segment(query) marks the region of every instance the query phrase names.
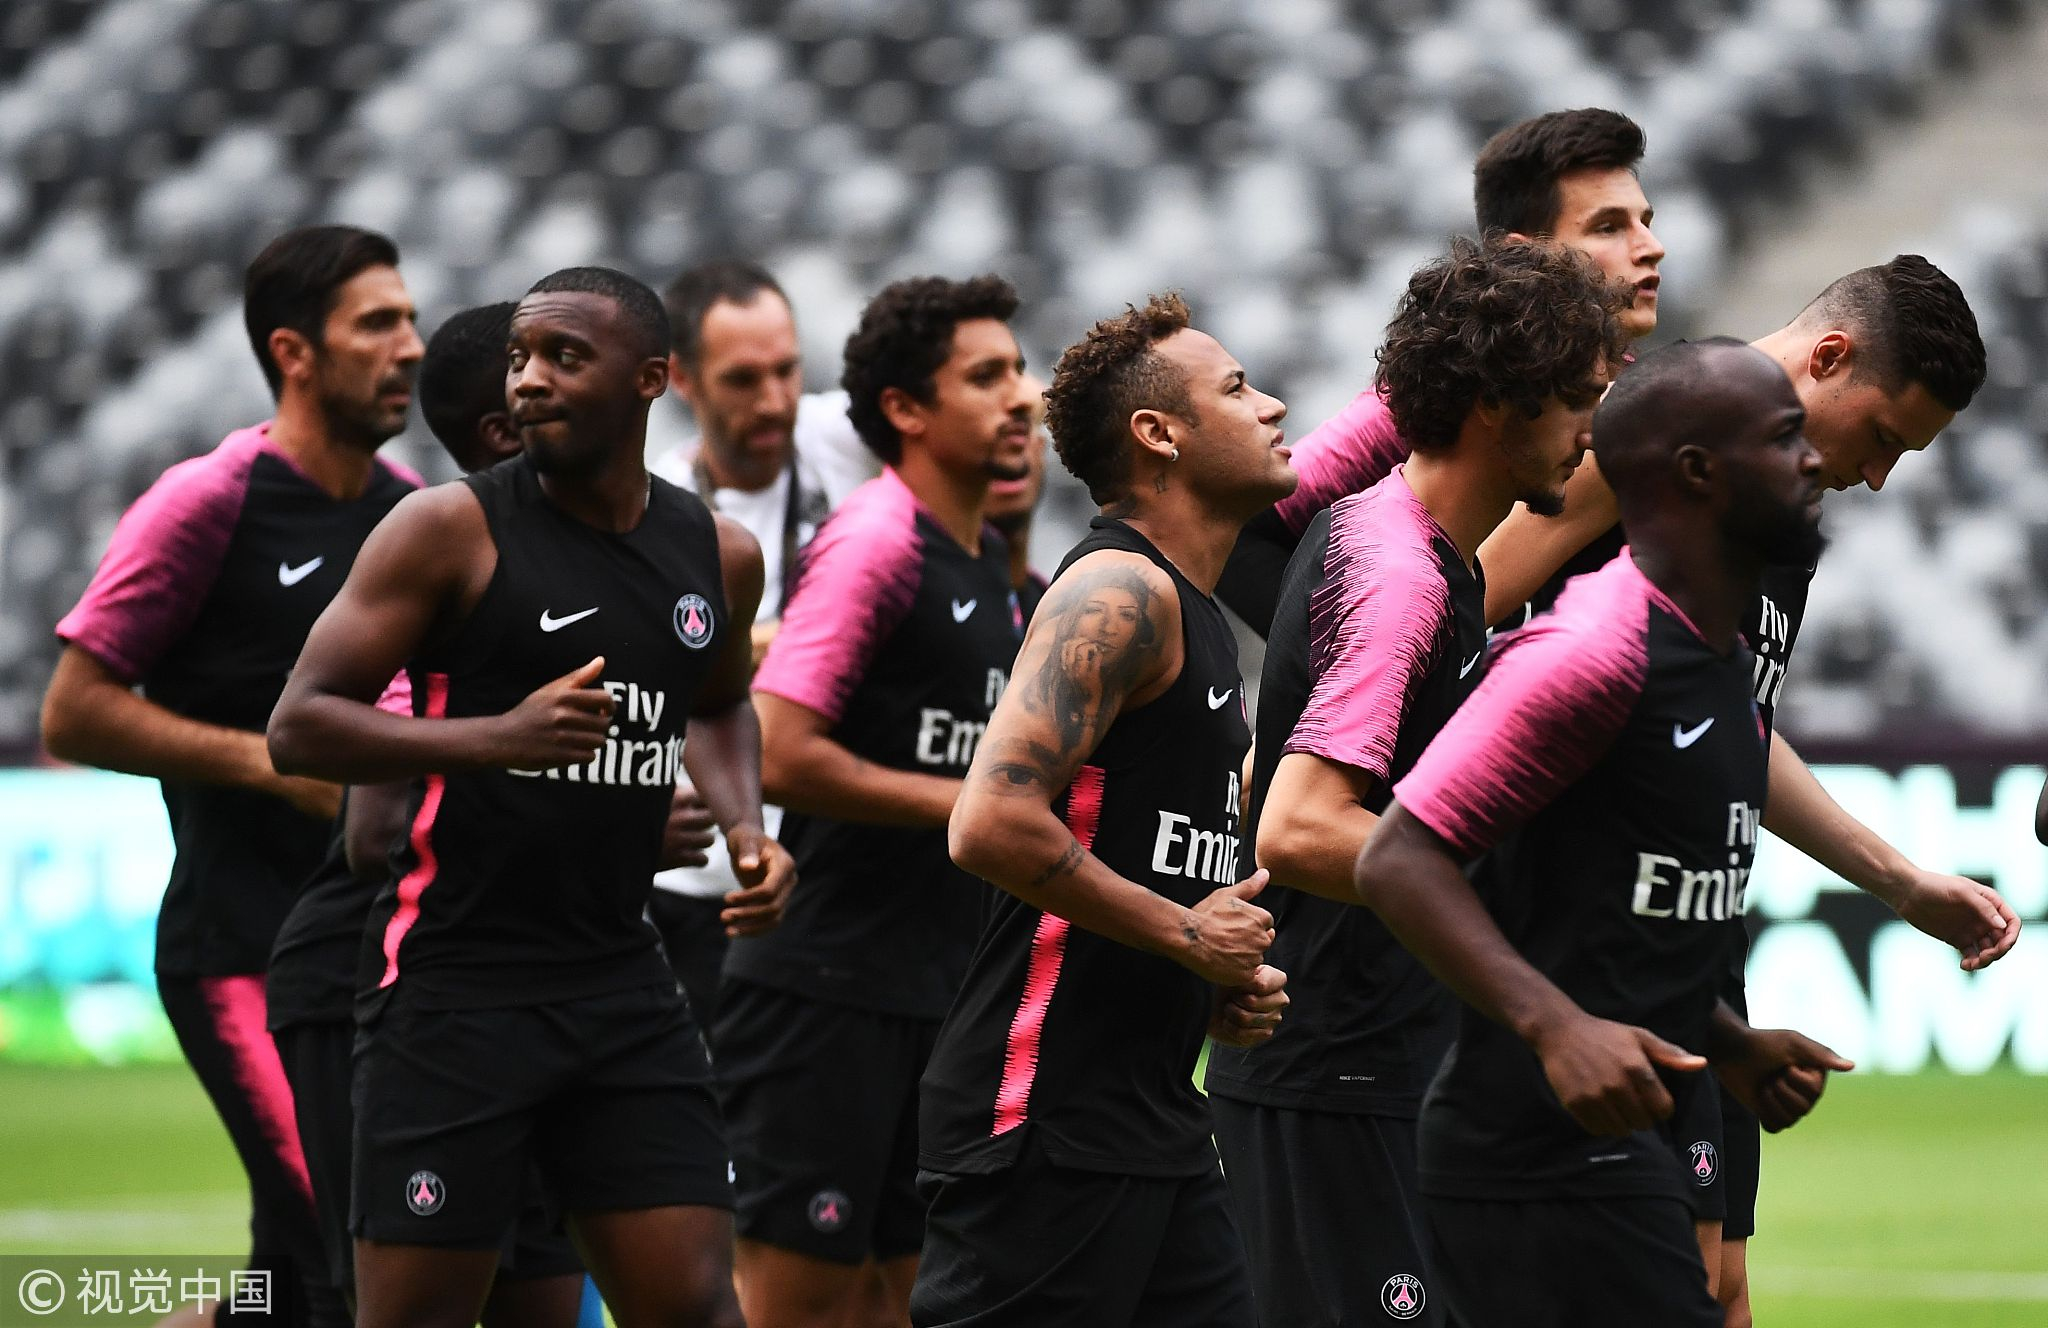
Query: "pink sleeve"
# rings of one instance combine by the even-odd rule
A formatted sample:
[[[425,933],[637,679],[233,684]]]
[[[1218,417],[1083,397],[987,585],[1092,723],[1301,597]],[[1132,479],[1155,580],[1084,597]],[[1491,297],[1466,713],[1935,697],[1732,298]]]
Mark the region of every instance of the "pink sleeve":
[[[213,451],[170,467],[122,516],[100,565],[79,602],[55,627],[59,638],[86,651],[126,682],[141,680],[189,627],[213,587],[239,517],[257,447],[233,435]]]
[[[388,713],[409,717],[413,715],[413,692],[409,673],[402,668],[392,679],[375,704],[377,709]]]
[[[1386,780],[1391,770],[1396,744],[1414,686],[1432,667],[1450,595],[1426,542],[1419,553],[1430,565],[1421,565],[1412,541],[1389,527],[1406,513],[1404,505],[1347,501],[1334,513],[1324,579],[1309,603],[1310,650],[1315,679],[1306,707],[1283,751],[1313,754]]]
[[[1459,856],[1469,859],[1486,850],[1552,800],[1607,752],[1639,697],[1646,667],[1646,609],[1639,604],[1636,612],[1619,620],[1559,624],[1546,617],[1510,637],[1479,687],[1441,731],[1394,791],[1395,800],[1442,838]]]
[[[1276,513],[1292,535],[1298,538],[1318,513],[1348,495],[1362,492],[1381,481],[1410,451],[1395,428],[1390,411],[1376,391],[1362,392],[1342,411],[1304,437],[1292,449],[1292,464],[1299,478],[1295,492],[1276,506]]]
[[[754,688],[808,707],[836,725],[868,670],[881,643],[901,623],[915,597],[922,568],[914,498],[892,471],[851,493],[802,552],[799,579],[753,684]]]

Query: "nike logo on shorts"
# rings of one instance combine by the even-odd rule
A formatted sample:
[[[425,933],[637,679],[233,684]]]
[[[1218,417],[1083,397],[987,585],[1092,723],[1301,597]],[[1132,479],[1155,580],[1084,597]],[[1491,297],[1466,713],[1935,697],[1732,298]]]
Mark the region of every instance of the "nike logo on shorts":
[[[1220,696],[1210,688],[1207,698],[1208,705],[1211,710],[1220,709],[1230,698],[1234,694],[1235,688],[1225,690]]]
[[[585,610],[559,618],[553,618],[548,611],[544,610],[540,619],[540,629],[546,633],[552,633],[599,612],[599,605]]]
[[[287,587],[294,586],[324,564],[324,556],[318,556],[294,568],[281,561],[278,571],[278,579],[280,584]]]
[[[973,613],[978,603],[978,599],[971,599],[963,603],[957,599],[952,601],[951,607],[952,615],[956,623],[964,623]]]
[[[1675,747],[1679,749],[1690,748],[1715,722],[1714,718],[1710,717],[1691,729],[1684,729],[1679,724],[1674,723],[1672,739]]]

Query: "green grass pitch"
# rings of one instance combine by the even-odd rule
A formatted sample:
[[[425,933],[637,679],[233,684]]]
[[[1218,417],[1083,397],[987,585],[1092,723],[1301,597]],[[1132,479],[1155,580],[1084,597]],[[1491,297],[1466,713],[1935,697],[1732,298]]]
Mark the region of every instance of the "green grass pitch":
[[[1986,1076],[1838,1077],[1814,1119],[1767,1142],[1760,1231],[1751,1260],[1758,1324],[1766,1328],[2023,1328],[2048,1322],[2048,1082],[2003,1071]],[[231,1254],[246,1248],[246,1202],[230,1147],[185,1068],[53,1069],[0,1065],[0,1254]]]

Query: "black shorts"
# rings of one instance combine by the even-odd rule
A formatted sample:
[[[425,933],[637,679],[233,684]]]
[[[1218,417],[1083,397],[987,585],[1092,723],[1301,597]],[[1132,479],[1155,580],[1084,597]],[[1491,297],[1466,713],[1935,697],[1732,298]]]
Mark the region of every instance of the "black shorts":
[[[729,943],[720,917],[725,906],[722,898],[689,896],[656,887],[650,897],[646,914],[660,935],[662,947],[670,967],[684,991],[700,1030],[708,1037],[714,1030],[723,963]]]
[[[1683,1089],[1675,1095],[1673,1115],[1668,1127],[1671,1142],[1690,1189],[1690,1196],[1696,1222],[1723,1223],[1725,1238],[1728,1195],[1727,1155],[1722,1107],[1724,1097],[1717,1080],[1710,1073],[1689,1077]]]
[[[291,1085],[300,1135],[313,1187],[314,1201],[332,1284],[353,1294],[354,1249],[349,1227],[353,1114],[351,1097],[353,1022],[323,1020],[290,1023],[272,1033]],[[510,1240],[502,1249],[497,1278],[508,1281],[581,1274],[584,1269],[556,1209],[544,1199],[536,1172],[532,1174],[525,1202]]]
[[[1428,1258],[1427,1227],[1418,1189],[1414,1119],[1276,1107],[1211,1095],[1210,1104],[1232,1206],[1248,1254],[1262,1321],[1296,1328],[1347,1328],[1384,1322],[1442,1326],[1445,1315]]]
[[[1059,1167],[1027,1144],[1012,1168],[987,1175],[921,1172],[919,1183],[930,1202],[925,1241],[910,1305],[911,1323],[918,1328],[970,1323],[979,1328],[1252,1328],[1260,1322],[1242,1244],[1232,1222],[1223,1177],[1217,1170],[1185,1178],[1132,1177]],[[1268,1315],[1264,1322],[1277,1326],[1285,1321]]]
[[[198,977],[158,976],[158,987],[165,1013],[183,1052],[227,1130],[249,1181],[251,1197],[251,1270],[269,1271],[278,1320],[286,1324],[344,1328],[349,1323],[348,1307],[332,1277],[315,1212],[307,1156],[301,1144],[290,1084],[268,1028],[264,978],[259,974]]]
[[[562,1212],[682,1206],[730,1207],[729,1166],[702,1046],[680,993],[666,983],[548,1004],[480,1009],[417,1010],[399,995],[358,1031],[354,1056],[355,1158],[351,1230],[359,1237],[391,1243],[477,1249],[505,1247],[525,1206],[534,1170]]]
[[[1671,1328],[1722,1328],[1724,1312],[1709,1292],[1690,1209],[1678,1199],[1644,1197],[1507,1201],[1431,1198],[1425,1198],[1438,1274],[1450,1320],[1461,1328],[1585,1328],[1589,1325]]]
[[[1723,1140],[1722,1157],[1724,1201],[1723,1240],[1746,1240],[1755,1234],[1756,1205],[1760,1181],[1761,1128],[1756,1116],[1724,1089],[1719,1093]]]
[[[717,1031],[719,1089],[735,1165],[737,1235],[829,1262],[850,1265],[917,1254],[923,1243],[924,1205],[916,1188],[918,1086],[938,1033],[939,1021],[878,1013],[819,1001],[741,980],[728,980],[721,991]]]

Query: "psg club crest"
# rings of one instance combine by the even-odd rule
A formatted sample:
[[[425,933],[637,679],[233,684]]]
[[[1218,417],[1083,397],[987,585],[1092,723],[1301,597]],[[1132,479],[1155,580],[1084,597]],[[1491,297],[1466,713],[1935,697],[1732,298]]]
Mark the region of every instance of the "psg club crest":
[[[1426,1304],[1426,1296],[1420,1279],[1408,1274],[1395,1274],[1383,1284],[1381,1296],[1383,1310],[1394,1320],[1411,1320],[1420,1316]]]
[[[445,1200],[445,1185],[434,1171],[422,1170],[411,1174],[406,1183],[406,1203],[415,1216],[431,1216],[440,1210]]]
[[[834,1189],[826,1189],[819,1192],[812,1197],[808,1207],[809,1220],[814,1228],[824,1234],[835,1233],[844,1227],[849,1217],[850,1199],[844,1192]]]
[[[703,596],[690,592],[678,599],[673,612],[673,625],[680,640],[691,649],[701,649],[711,640],[714,626],[711,608]]]
[[[1717,1153],[1713,1143],[1706,1141],[1693,1143],[1689,1149],[1692,1160],[1691,1171],[1697,1184],[1702,1187],[1712,1185],[1718,1171]]]

